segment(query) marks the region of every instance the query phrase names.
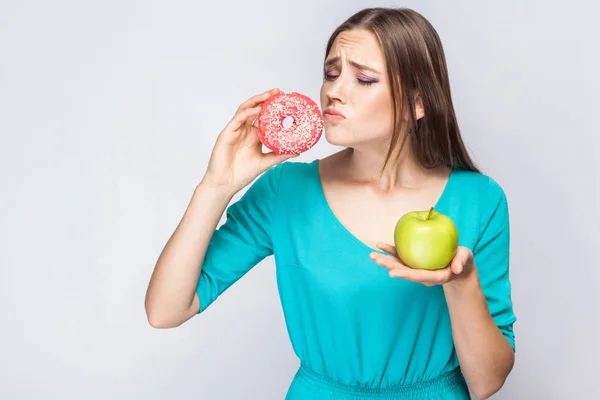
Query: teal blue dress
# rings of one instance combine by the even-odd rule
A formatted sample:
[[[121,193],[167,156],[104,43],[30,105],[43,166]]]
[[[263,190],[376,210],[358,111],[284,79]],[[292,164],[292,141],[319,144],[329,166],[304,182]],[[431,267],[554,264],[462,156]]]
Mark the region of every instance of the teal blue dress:
[[[278,288],[287,328],[293,349],[300,361],[300,367],[289,387],[286,400],[371,399],[469,399],[469,392],[460,368],[453,342],[449,313],[442,286],[427,287],[419,283],[390,277],[387,270],[370,259],[369,254],[374,250],[358,239],[343,226],[329,207],[322,188],[317,160],[308,163],[288,161],[271,168],[254,181],[241,198],[228,207],[226,222],[215,231],[208,248],[197,287],[201,314],[226,290],[266,256],[274,255]],[[514,350],[513,325],[514,321],[509,274],[509,220],[507,202],[503,189],[489,176],[468,171],[454,169],[435,208],[454,219],[459,232],[459,245],[472,249],[490,314]]]

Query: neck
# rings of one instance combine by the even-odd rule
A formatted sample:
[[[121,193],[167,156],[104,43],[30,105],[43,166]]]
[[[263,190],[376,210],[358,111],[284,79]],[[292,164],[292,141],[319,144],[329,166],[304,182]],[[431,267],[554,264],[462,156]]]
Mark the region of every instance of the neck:
[[[423,185],[426,178],[431,177],[432,173],[436,172],[422,166],[411,150],[411,146],[399,143],[399,154],[393,153],[386,167],[382,170],[389,144],[384,143],[352,148],[345,150],[345,169],[349,178],[355,181],[369,184],[381,191],[388,192],[401,187],[408,188],[417,188]]]

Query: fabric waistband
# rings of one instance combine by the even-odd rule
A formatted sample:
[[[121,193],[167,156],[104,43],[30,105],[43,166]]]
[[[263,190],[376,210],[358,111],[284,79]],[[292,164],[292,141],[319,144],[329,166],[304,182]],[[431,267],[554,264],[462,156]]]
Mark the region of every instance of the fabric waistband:
[[[390,398],[391,399],[399,398],[404,399],[422,399],[436,396],[453,391],[460,387],[466,387],[466,383],[462,374],[458,367],[435,378],[425,381],[409,384],[390,386],[382,388],[372,387],[361,385],[354,385],[343,383],[317,373],[302,364],[297,373],[297,377],[316,390],[343,395],[350,397],[354,396],[363,399],[375,398],[380,399]]]

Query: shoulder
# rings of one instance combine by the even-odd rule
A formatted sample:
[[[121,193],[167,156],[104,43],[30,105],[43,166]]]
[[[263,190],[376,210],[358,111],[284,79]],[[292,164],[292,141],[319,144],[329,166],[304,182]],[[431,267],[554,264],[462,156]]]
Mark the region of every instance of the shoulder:
[[[284,182],[290,181],[295,181],[298,179],[309,177],[311,172],[312,168],[316,168],[316,163],[318,160],[307,162],[287,161],[275,165],[269,168],[256,178],[248,188],[248,192],[265,193],[276,194],[280,189]]]
[[[257,206],[271,208],[275,207],[281,198],[295,197],[304,190],[307,186],[308,181],[318,176],[315,173],[317,166],[317,160],[308,162],[288,161],[270,167],[255,179],[240,196],[242,201],[236,203],[236,207],[251,206]]]
[[[456,204],[461,204],[460,209],[461,215],[469,215],[468,219],[475,223],[474,229],[480,237],[491,226],[505,227],[509,225],[509,213],[507,195],[504,188],[497,179],[492,176],[485,173],[462,170],[453,170],[453,181],[452,200],[456,200]]]
[[[496,205],[503,202],[506,203],[507,199],[506,193],[502,185],[492,176],[484,173],[464,170],[454,170],[453,172],[455,183],[460,192],[467,195],[469,199],[484,208]]]
[[[289,160],[277,165],[275,168],[279,169],[278,177],[279,181],[279,191],[281,196],[297,193],[308,186],[312,182],[318,180],[318,160],[315,160],[309,161],[296,161]]]
[[[282,173],[286,178],[303,177],[309,177],[314,170],[318,167],[318,158],[310,161],[295,161],[289,160],[282,163],[276,166],[281,169]]]

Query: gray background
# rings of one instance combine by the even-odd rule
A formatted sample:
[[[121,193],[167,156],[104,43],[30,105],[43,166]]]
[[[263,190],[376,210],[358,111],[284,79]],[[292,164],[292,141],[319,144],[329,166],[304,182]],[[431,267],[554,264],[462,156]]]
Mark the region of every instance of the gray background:
[[[221,297],[206,313],[175,330],[154,330],[147,324],[143,303],[148,279],[160,251],[178,222],[204,170],[216,136],[243,100],[272,87],[302,92],[318,100],[324,47],[331,30],[359,8],[376,5],[413,7],[433,22],[445,45],[458,116],[467,143],[483,170],[501,182],[509,198],[512,221],[512,276],[516,314],[517,362],[498,399],[597,399],[599,347],[599,156],[598,100],[600,63],[597,18],[600,7],[590,2],[556,1],[450,2],[434,1],[377,2],[356,0],[284,2],[277,0],[203,2],[195,1],[0,1],[0,399],[282,399],[298,365],[289,343],[277,294],[272,257],[262,262]],[[337,150],[323,140],[301,160],[317,159]]]

